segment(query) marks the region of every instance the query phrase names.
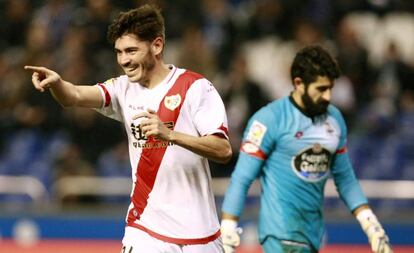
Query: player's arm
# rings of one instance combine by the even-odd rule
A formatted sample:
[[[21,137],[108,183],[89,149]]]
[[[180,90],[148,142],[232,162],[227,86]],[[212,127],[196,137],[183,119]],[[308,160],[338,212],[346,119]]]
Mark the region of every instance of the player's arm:
[[[213,134],[199,137],[190,135],[172,130],[165,126],[158,116],[155,111],[149,109],[147,112],[143,112],[137,115],[133,118],[134,120],[142,118],[141,125],[142,130],[146,137],[153,136],[163,140],[168,141],[187,149],[199,155],[220,163],[227,163],[230,159],[232,155],[231,147],[229,142],[226,138]]]
[[[222,207],[222,212],[221,229],[223,244],[226,253],[234,253],[236,248],[240,243],[240,238],[241,228],[238,227],[238,222],[244,206],[248,190],[255,179],[257,178],[261,171],[264,160],[256,157],[243,151],[243,145],[234,171],[231,176],[230,183],[227,189]]]
[[[70,82],[66,81],[61,78],[59,74],[54,71],[44,67],[32,66],[25,66],[25,69],[33,72],[32,77],[32,82],[35,88],[41,92],[43,92],[49,88],[51,92],[56,101],[60,103],[61,105],[66,107],[73,106],[77,106],[91,108],[100,108],[103,103],[103,99],[99,89],[97,86],[79,85],[75,85]]]
[[[347,129],[343,118],[339,111],[334,111],[334,115],[335,113],[341,129],[341,133],[339,147],[335,154],[331,171],[338,191],[341,198],[357,219],[368,238],[374,253],[390,253],[392,250],[388,238],[373,212],[368,206],[368,202],[355,175],[354,171],[347,149],[346,143]]]
[[[234,171],[231,176],[230,183],[227,189],[222,207],[222,214],[221,229],[222,237],[225,253],[231,253],[235,252],[235,248],[240,244],[240,236],[241,230],[238,226],[238,221],[244,207],[245,202],[248,190],[253,182],[259,175],[262,170],[263,164],[267,156],[271,151],[274,145],[274,139],[271,133],[273,132],[268,130],[268,126],[274,126],[274,121],[270,113],[265,108],[258,111],[249,122],[245,132],[243,142],[241,146],[238,160]]]
[[[376,253],[391,253],[392,251],[387,235],[373,212],[368,205],[364,194],[355,175],[346,149],[340,149],[335,158],[332,172],[337,189],[342,199],[359,222],[363,230],[366,234],[371,245],[372,251]]]
[[[213,161],[220,163],[227,163],[231,159],[232,153],[231,145],[227,139],[223,137],[215,135],[210,135],[199,137],[193,136],[183,133],[175,131],[171,131],[168,138],[171,142],[187,149],[199,155],[207,158]]]
[[[362,205],[355,209],[353,212],[354,215],[359,222],[363,230],[366,234],[370,242],[372,251],[376,253],[391,253],[393,252],[390,244],[389,239],[384,230],[382,226],[373,212],[368,205]]]

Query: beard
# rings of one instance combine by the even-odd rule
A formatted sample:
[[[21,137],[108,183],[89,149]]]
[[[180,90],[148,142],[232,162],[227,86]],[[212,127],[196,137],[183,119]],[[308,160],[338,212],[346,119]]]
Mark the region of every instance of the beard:
[[[151,51],[148,51],[141,61],[134,63],[130,63],[127,65],[123,65],[122,67],[131,82],[137,82],[145,86],[149,83],[151,77],[151,73],[155,67],[156,63],[155,57],[152,53]],[[133,72],[132,73],[128,73],[128,68],[132,68],[131,67],[135,68]]]
[[[154,69],[156,62],[154,58],[154,55],[149,51],[144,58],[140,64],[141,68],[141,75],[139,79],[137,81],[144,84],[148,83],[150,78],[149,73]]]
[[[306,90],[304,94],[303,93],[302,100],[303,102],[305,107],[305,111],[312,117],[313,117],[325,114],[327,112],[327,108],[329,105],[329,101],[328,101],[321,99],[315,102],[312,99],[309,95],[307,89]]]

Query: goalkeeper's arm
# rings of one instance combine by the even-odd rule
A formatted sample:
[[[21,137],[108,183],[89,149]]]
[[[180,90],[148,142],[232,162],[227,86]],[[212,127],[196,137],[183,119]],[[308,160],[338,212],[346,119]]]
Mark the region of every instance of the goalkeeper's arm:
[[[364,205],[357,208],[353,213],[359,222],[363,230],[366,234],[371,245],[372,251],[376,253],[392,253],[392,249],[390,244],[389,239],[380,223],[377,218],[368,205]]]

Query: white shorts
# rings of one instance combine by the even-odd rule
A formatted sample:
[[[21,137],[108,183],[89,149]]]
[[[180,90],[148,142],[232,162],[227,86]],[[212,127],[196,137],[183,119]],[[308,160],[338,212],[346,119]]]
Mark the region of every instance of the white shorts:
[[[143,231],[139,229],[130,227],[126,227],[124,237],[122,241],[123,246],[121,252],[122,253],[224,253],[221,237],[219,237],[215,240],[205,244],[183,245],[165,242],[150,236],[150,235]]]

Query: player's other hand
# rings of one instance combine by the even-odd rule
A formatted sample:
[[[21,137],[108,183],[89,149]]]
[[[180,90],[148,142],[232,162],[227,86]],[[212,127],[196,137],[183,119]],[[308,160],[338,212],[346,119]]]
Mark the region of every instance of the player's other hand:
[[[170,135],[172,131],[172,130],[167,127],[159,118],[156,112],[157,111],[151,110],[153,109],[148,109],[147,111],[139,113],[133,117],[133,120],[142,119],[140,122],[141,129],[143,133],[147,138],[151,136],[155,137],[158,139],[166,141],[170,141]]]
[[[393,252],[390,244],[389,239],[384,230],[379,222],[376,217],[370,209],[367,209],[360,212],[357,216],[357,218],[360,223],[370,242],[372,251],[376,253],[391,253]]]
[[[25,66],[24,69],[29,70],[33,72],[32,77],[32,82],[35,88],[41,92],[43,92],[47,89],[60,82],[61,82],[61,78],[60,75],[53,71],[49,69],[44,67],[32,66]]]
[[[374,226],[372,226],[372,227],[368,229],[367,235],[369,239],[369,241],[371,245],[372,251],[376,253],[392,253],[392,249],[390,243],[389,244],[389,239],[382,227]]]
[[[241,228],[237,227],[237,222],[233,220],[231,220],[223,219],[221,223],[221,236],[223,243],[224,253],[234,253],[236,248],[236,247],[240,245],[240,235],[242,231]]]

